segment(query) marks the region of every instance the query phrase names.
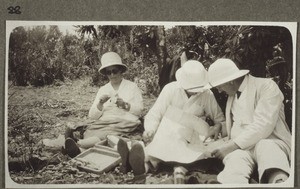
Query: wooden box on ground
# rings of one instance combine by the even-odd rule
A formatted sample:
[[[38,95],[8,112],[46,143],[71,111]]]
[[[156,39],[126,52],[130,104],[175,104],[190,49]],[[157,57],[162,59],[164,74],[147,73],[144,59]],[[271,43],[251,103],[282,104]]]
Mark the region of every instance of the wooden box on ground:
[[[80,154],[73,159],[74,162],[75,160],[78,164],[78,168],[86,171],[98,174],[112,170],[115,167],[121,162],[121,158],[117,151],[109,147],[98,145],[85,151]]]

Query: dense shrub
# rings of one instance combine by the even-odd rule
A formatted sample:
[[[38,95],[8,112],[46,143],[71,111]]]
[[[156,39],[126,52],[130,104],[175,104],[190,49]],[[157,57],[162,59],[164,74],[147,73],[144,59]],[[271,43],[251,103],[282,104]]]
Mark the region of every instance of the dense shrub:
[[[13,30],[10,36],[9,57],[9,79],[16,85],[26,86],[27,85],[42,86],[51,84],[56,80],[64,81],[66,77],[70,79],[78,78],[82,75],[92,72],[91,69],[83,64],[85,56],[84,50],[81,44],[81,40],[75,36],[67,35],[63,36],[57,26],[52,26],[48,29],[44,26],[39,26],[31,28],[18,27]]]
[[[119,53],[124,63],[129,67],[129,71],[124,75],[125,78],[136,82],[142,89],[144,93],[157,95],[163,86],[174,79],[174,74],[179,67],[178,62],[182,51],[192,52],[190,58],[200,60],[207,69],[214,60],[220,57],[228,57],[236,61],[241,68],[250,69],[251,73],[256,76],[266,77],[266,62],[272,58],[272,47],[281,43],[286,64],[286,73],[292,74],[292,46],[290,33],[286,28],[265,26],[177,26],[166,30],[159,26],[87,26],[76,26],[78,31],[82,35],[64,35],[59,31],[58,26],[52,26],[18,27],[13,30],[10,36],[9,51],[9,78],[15,85],[29,85],[40,86],[52,84],[56,80],[75,79],[87,75],[91,77],[91,84],[99,86],[107,82],[107,78],[97,72],[101,65],[100,58],[106,51],[113,51]],[[292,76],[286,82],[292,82]],[[286,96],[286,100],[292,100]]]

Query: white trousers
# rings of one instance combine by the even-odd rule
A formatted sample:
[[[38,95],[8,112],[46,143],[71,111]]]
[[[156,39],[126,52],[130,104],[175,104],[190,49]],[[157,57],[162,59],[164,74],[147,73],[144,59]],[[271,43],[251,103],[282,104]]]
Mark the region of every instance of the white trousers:
[[[238,184],[249,183],[250,176],[255,168],[257,168],[259,176],[259,181],[261,181],[262,176],[266,170],[273,168],[277,168],[282,170],[289,174],[290,170],[289,158],[289,152],[285,145],[283,141],[276,139],[261,139],[255,146],[255,147],[249,150],[243,150],[239,149],[232,152],[225,156],[223,160],[224,166],[224,170],[217,176],[217,180],[221,183],[234,184]]]

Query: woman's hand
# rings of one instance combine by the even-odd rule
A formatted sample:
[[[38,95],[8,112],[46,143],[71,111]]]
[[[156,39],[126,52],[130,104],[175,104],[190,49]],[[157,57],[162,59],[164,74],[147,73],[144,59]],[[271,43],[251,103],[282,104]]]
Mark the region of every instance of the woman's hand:
[[[204,141],[202,142],[204,142],[209,138],[214,138],[212,139],[217,140],[220,132],[221,132],[222,125],[219,123],[218,124],[214,124],[216,125],[210,127],[206,136],[205,137]]]
[[[211,154],[212,156],[217,158],[223,160],[226,155],[238,149],[239,149],[241,148],[232,141],[229,141],[229,142],[225,144],[219,148],[212,151]]]
[[[147,131],[144,131],[143,136],[143,141],[146,143],[148,143],[152,141],[155,131],[151,130]]]
[[[99,100],[97,107],[99,110],[102,110],[104,102],[105,103],[106,102],[111,98],[107,95],[102,95]]]
[[[122,101],[124,100],[120,98],[117,98],[116,103],[117,107],[124,109],[128,111],[129,111],[130,107],[130,104],[126,102]]]
[[[104,104],[104,103],[110,99],[111,98],[107,95],[104,95],[100,97],[99,102],[100,103]]]

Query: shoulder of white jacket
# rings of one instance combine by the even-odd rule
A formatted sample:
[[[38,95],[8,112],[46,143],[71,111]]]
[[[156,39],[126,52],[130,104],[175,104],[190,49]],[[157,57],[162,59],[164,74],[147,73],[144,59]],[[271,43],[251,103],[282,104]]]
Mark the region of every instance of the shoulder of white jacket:
[[[138,86],[135,82],[125,79],[123,79],[122,83],[126,84],[127,86],[138,87]]]
[[[162,93],[172,93],[172,94],[177,90],[181,90],[181,89],[183,90],[176,81],[172,81],[174,82],[171,82],[165,85],[161,91],[160,95]]]
[[[172,87],[181,88],[178,82],[177,81],[173,81],[171,82],[166,84],[165,87]]]
[[[278,85],[272,80],[274,79],[270,78],[257,77],[250,75],[249,74],[249,79],[253,81],[254,81],[256,86],[264,85],[268,85],[273,84]]]
[[[101,87],[99,88],[107,88],[112,86],[110,82],[107,83]]]
[[[259,81],[263,82],[263,81],[267,82],[271,80],[272,81],[273,81],[272,78],[258,77],[254,76],[249,74],[249,78],[253,80]]]

